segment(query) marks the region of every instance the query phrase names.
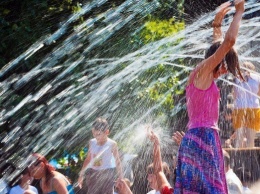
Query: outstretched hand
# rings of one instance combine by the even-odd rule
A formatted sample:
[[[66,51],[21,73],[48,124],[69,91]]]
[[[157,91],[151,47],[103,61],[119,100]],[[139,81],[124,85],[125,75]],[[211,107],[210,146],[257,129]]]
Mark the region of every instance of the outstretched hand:
[[[147,127],[147,135],[150,140],[155,144],[159,144],[159,139],[157,135],[152,131],[151,127]]]
[[[181,142],[183,137],[184,137],[185,134],[182,130],[181,132],[177,131],[178,132],[174,132],[172,138],[177,144],[178,145],[180,145]]]
[[[226,2],[222,4],[218,7],[216,11],[217,11],[216,15],[212,24],[212,26],[221,26],[222,20],[223,22],[224,17],[231,9],[230,4],[231,6],[231,2],[227,1],[229,2]]]

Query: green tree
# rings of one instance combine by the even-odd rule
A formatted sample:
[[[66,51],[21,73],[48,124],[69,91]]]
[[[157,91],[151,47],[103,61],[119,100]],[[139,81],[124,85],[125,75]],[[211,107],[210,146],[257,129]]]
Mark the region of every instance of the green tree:
[[[27,49],[27,48],[41,37],[54,32],[58,28],[60,23],[72,13],[78,12],[81,8],[81,1],[63,0],[25,0],[21,1],[11,0],[9,1],[4,1],[0,3],[0,22],[1,26],[0,31],[1,36],[0,51],[0,67],[1,67],[13,59],[18,56]],[[25,71],[30,67],[30,62],[23,65],[22,70]]]

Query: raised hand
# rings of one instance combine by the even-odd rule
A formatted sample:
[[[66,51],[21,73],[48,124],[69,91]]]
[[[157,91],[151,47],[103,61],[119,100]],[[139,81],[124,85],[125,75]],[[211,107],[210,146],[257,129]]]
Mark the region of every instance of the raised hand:
[[[231,10],[231,6],[230,8],[231,3],[230,2],[226,2],[222,4],[216,9],[216,13],[213,23],[212,21],[213,33],[213,42],[218,41],[222,39],[222,34],[221,25],[224,18],[227,13],[227,12]]]
[[[182,130],[181,132],[177,131],[178,132],[174,132],[172,138],[177,144],[178,145],[180,145],[181,142],[183,137],[184,137],[185,134]]]
[[[227,1],[229,2],[226,2],[222,4],[218,7],[216,11],[218,12],[216,14],[214,20],[212,24],[213,28],[215,25],[216,27],[220,27],[225,15],[227,14],[227,11],[228,13],[231,9],[230,4],[231,6],[231,2]]]
[[[152,142],[157,145],[159,145],[159,139],[157,135],[152,131],[151,127],[147,127],[147,135],[148,137],[151,141]]]
[[[235,0],[234,3],[236,11],[237,12],[244,12],[245,9],[244,6],[245,1],[243,0]]]

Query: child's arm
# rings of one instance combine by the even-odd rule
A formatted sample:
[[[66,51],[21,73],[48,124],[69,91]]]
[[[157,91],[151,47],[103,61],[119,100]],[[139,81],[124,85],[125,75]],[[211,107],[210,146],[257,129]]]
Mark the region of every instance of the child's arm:
[[[232,148],[232,144],[231,144],[233,140],[235,140],[237,137],[237,131],[236,131],[229,137],[230,138],[225,141],[225,145],[230,148]]]
[[[84,179],[84,174],[87,167],[90,162],[91,158],[91,156],[90,151],[88,151],[87,157],[85,159],[82,167],[79,174],[78,183],[79,188],[82,188],[82,184]],[[90,144],[89,146],[89,150],[90,150]]]
[[[112,151],[116,161],[116,167],[118,175],[118,178],[121,179],[123,178],[122,168],[121,161],[119,155],[117,144],[116,141],[113,146],[113,147]]]
[[[193,82],[195,86],[196,87],[200,89],[207,89],[210,85],[214,79],[214,69],[222,62],[226,55],[234,45],[236,41],[238,34],[239,29],[242,16],[244,12],[244,0],[235,0],[235,5],[236,13],[235,13],[232,21],[225,35],[224,41],[222,43],[219,47],[214,54],[200,62],[194,71],[192,72],[196,74],[190,74],[196,77],[192,80],[192,76],[189,77],[188,83],[192,83]]]
[[[161,157],[160,144],[159,139],[152,130],[148,135],[150,139],[153,143],[154,144],[153,151],[153,158],[154,174],[155,172],[158,187],[160,190],[161,191],[165,186],[169,188],[171,187],[163,171],[162,159]]]
[[[221,25],[225,15],[228,14],[226,13],[232,9],[228,6],[230,6],[230,2],[226,2],[222,4],[217,8],[217,12],[213,22],[212,21],[213,33],[213,42],[215,42],[222,39],[222,34]]]

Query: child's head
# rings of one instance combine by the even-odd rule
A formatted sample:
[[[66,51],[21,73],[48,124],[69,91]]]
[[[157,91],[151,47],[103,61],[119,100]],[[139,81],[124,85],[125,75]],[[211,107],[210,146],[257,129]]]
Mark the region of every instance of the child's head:
[[[107,137],[109,133],[109,126],[107,120],[103,118],[97,118],[94,122],[92,126],[93,127],[92,129],[92,133],[94,137],[95,138],[96,138],[98,142],[102,142],[102,141],[106,140]]]
[[[255,71],[255,67],[253,63],[246,61],[242,64],[243,69],[242,72],[243,72],[243,76],[250,76],[250,71]]]
[[[96,119],[92,125],[94,130],[103,131],[103,132],[107,130],[109,130],[109,126],[107,120],[103,118],[100,117]]]
[[[114,193],[122,194],[125,193],[125,188],[124,187],[120,187],[119,184],[121,184],[117,181],[116,180],[114,187]],[[128,189],[131,189],[132,184],[128,178],[123,178],[121,181],[125,182],[126,186],[130,188]]]
[[[242,80],[244,80],[244,79],[241,73],[239,63],[237,51],[232,47],[220,64],[214,69],[214,77],[217,77],[228,72],[232,73],[234,76]],[[215,53],[220,46],[222,42],[218,41],[214,43],[213,43],[207,51],[206,50],[205,59],[207,59],[208,58]]]
[[[248,61],[246,61],[242,64],[242,68],[243,67],[249,70],[254,71],[255,71],[255,67],[254,64]]]
[[[244,186],[248,186],[251,182],[253,182],[250,170],[247,169],[243,167],[239,167],[241,168],[238,168],[235,172],[237,176],[238,176]]]
[[[148,164],[147,170],[147,174],[148,174],[147,178],[149,185],[152,189],[159,189],[156,187],[158,187],[157,183],[156,176],[154,173],[154,167],[153,163],[149,165]],[[169,165],[165,162],[164,161],[162,165],[163,171],[164,173],[166,178],[167,178],[168,181],[170,177],[170,170]]]
[[[23,184],[27,183],[30,184],[31,183],[33,179],[30,174],[29,168],[27,167],[20,173],[20,177],[18,178],[20,178],[18,182],[18,184]]]

